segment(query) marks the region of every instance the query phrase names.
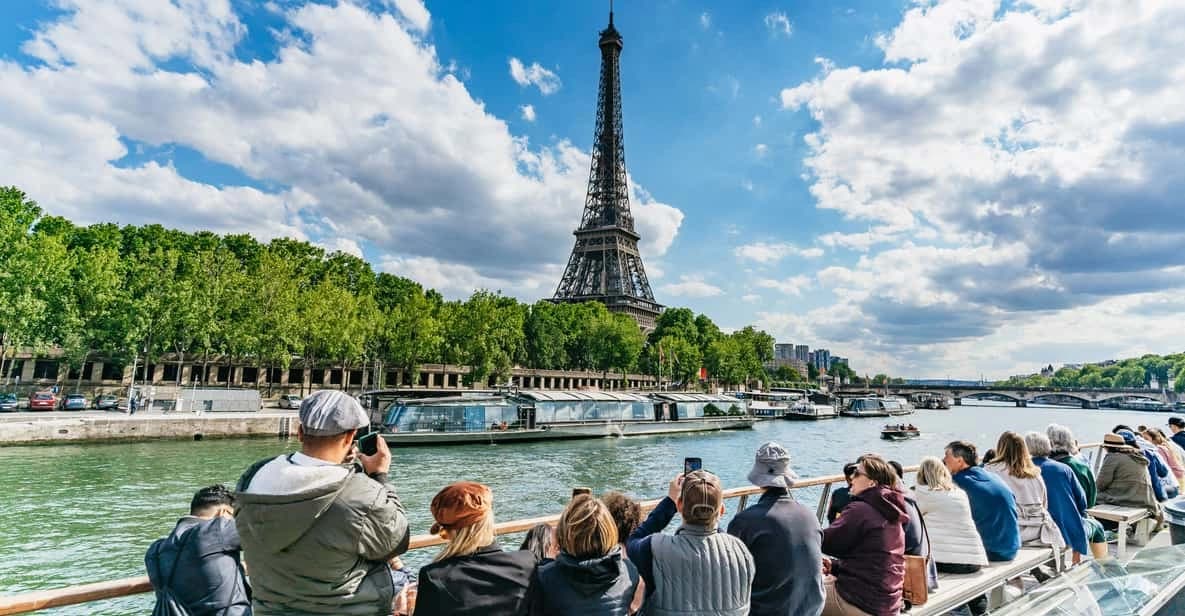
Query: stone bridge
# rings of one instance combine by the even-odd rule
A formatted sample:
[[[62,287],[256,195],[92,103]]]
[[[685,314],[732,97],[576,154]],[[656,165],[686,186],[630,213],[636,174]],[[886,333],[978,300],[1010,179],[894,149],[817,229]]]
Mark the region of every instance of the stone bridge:
[[[978,386],[954,385],[896,385],[891,384],[870,389],[862,385],[845,385],[834,388],[837,393],[848,395],[864,393],[886,393],[904,396],[923,393],[946,394],[952,397],[955,405],[960,405],[964,398],[1004,397],[1013,400],[1018,407],[1026,407],[1029,403],[1045,397],[1058,396],[1075,399],[1081,402],[1083,408],[1098,408],[1100,404],[1111,400],[1137,398],[1171,404],[1177,398],[1177,394],[1145,389],[1109,389],[1045,387],[1031,388],[986,385]]]

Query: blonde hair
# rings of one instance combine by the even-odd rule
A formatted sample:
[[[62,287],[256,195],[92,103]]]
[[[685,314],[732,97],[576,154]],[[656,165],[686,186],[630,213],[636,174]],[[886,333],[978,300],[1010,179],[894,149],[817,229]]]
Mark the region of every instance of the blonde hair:
[[[470,555],[491,544],[495,541],[495,528],[493,513],[490,509],[482,519],[468,526],[452,531],[445,530],[441,533],[448,541],[443,550],[434,557],[433,562],[439,562],[452,557]]]
[[[1010,475],[1017,478],[1036,478],[1040,476],[1040,471],[1032,461],[1029,450],[1024,439],[1019,435],[1010,431],[1006,431],[999,437],[996,448],[996,462],[1006,466]]]
[[[618,535],[616,523],[605,504],[590,495],[582,494],[572,500],[561,515],[556,532],[556,537],[561,550],[580,560],[584,560],[605,555],[618,544]]]
[[[955,488],[951,474],[944,464],[938,457],[928,456],[921,459],[917,477],[918,485],[926,486],[934,490],[945,491],[950,491]]]

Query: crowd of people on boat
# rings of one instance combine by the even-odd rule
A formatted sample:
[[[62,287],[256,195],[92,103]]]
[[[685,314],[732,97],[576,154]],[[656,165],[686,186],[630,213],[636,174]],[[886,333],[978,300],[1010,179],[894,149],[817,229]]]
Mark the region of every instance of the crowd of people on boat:
[[[684,470],[669,481],[667,494],[644,519],[641,504],[621,492],[573,495],[554,526],[542,524],[530,530],[520,550],[503,550],[495,536],[494,491],[479,482],[459,481],[440,490],[431,501],[432,532],[445,542],[431,562],[413,573],[399,558],[409,548],[410,526],[390,477],[391,453],[381,438],[373,455],[358,452],[353,436],[370,422],[356,400],[341,392],[321,391],[303,400],[300,412],[300,450],[251,464],[233,488],[213,486],[199,490],[171,533],[151,545],[144,560],[157,598],[153,616],[194,615],[257,616],[331,614],[368,616],[503,615],[893,615],[906,608],[906,588],[938,589],[938,573],[972,573],[994,562],[1013,560],[1024,545],[1069,546],[1076,562],[1084,555],[1105,556],[1107,532],[1086,513],[1096,502],[1146,508],[1159,520],[1161,502],[1185,487],[1185,420],[1171,419],[1172,438],[1155,428],[1118,426],[1103,438],[1106,455],[1097,477],[1080,457],[1072,431],[1054,423],[1043,432],[1003,433],[982,460],[974,443],[951,441],[939,457],[923,457],[911,488],[901,464],[870,453],[843,467],[846,486],[833,492],[824,525],[790,494],[797,480],[787,450],[773,441],[758,448],[748,480],[762,491],[756,501],[721,527],[726,501],[720,479],[706,470]],[[986,596],[967,605],[975,615],[986,612]],[[1051,574],[1039,568],[1031,572],[1039,580]],[[678,517],[675,533],[664,532]]]

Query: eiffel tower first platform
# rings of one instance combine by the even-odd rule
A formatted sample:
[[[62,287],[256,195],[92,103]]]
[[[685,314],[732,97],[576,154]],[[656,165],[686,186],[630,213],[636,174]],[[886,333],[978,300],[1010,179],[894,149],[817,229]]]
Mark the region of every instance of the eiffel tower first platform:
[[[613,13],[611,9],[608,27],[600,33],[601,66],[595,130],[587,195],[580,227],[574,232],[576,242],[552,302],[600,301],[611,311],[628,314],[645,330],[653,330],[663,307],[654,300],[638,248],[639,236],[630,210],[623,142],[619,63],[623,40],[613,23]]]

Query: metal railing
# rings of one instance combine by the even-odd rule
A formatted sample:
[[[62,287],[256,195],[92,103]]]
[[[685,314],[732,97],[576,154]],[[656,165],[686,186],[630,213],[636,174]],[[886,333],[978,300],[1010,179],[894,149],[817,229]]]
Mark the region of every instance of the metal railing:
[[[22,614],[44,609],[67,606],[152,592],[152,587],[146,575],[73,586],[64,588],[31,592],[8,596],[0,596],[0,616]],[[831,485],[845,482],[843,474],[803,479],[795,483],[792,489],[797,490],[815,487],[822,487],[816,511],[817,518],[822,524],[831,493]],[[524,532],[543,522],[555,526],[561,516],[557,514],[516,520],[497,524],[495,530],[496,536]],[[764,490],[759,487],[748,486],[723,490],[725,500],[740,499],[736,511],[745,510],[750,496],[761,494]],[[409,551],[428,548],[444,544],[445,540],[438,535],[422,534],[410,538]],[[1095,455],[1088,462],[1096,473],[1101,464],[1101,443],[1093,443],[1079,446],[1084,451],[1095,448]],[[640,502],[644,514],[655,508],[663,499],[654,499]],[[905,467],[906,474],[917,472],[917,466]]]

